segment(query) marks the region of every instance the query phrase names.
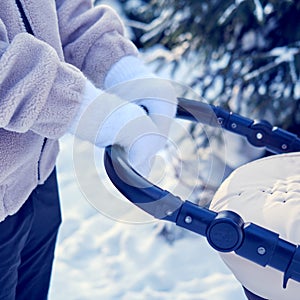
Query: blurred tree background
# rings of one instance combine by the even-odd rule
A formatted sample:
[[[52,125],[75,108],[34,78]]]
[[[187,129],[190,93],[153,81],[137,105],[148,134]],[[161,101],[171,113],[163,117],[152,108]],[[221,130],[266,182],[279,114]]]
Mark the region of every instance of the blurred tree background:
[[[299,105],[300,97],[300,1],[292,0],[143,0],[119,0],[128,19],[128,25],[132,28],[133,34],[132,39],[140,49],[154,49],[153,59],[160,63],[157,65],[161,68],[171,63],[173,68],[173,75],[181,71],[181,65],[188,61],[193,68],[189,77],[176,75],[181,81],[191,86],[207,100],[214,104],[219,105],[248,117],[268,120],[273,124],[299,133],[300,115]]]

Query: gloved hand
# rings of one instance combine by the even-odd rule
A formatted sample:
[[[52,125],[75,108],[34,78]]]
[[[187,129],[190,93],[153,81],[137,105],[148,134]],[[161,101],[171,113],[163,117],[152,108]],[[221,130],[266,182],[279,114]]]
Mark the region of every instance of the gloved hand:
[[[121,89],[115,88],[110,91],[105,93],[101,90],[94,87],[92,83],[87,80],[83,95],[83,102],[73,122],[70,127],[70,132],[74,134],[81,139],[89,141],[99,147],[104,147],[114,144],[118,144],[124,148],[128,154],[128,161],[141,175],[147,176],[151,167],[151,158],[165,145],[172,117],[166,116],[172,106],[172,115],[175,114],[174,104],[154,98],[141,100],[135,102],[129,102],[127,97],[130,97],[127,84],[121,85]],[[122,99],[115,91],[120,95],[125,94],[127,99]],[[139,105],[138,104],[144,105],[146,110]],[[124,91],[125,87],[128,92]],[[146,111],[148,111],[149,117]]]
[[[129,153],[129,162],[131,162],[135,169],[140,170],[142,167],[147,174],[151,170],[151,156],[145,156],[149,158],[146,162],[144,153],[147,147],[154,147],[155,144],[157,148],[150,153],[155,154],[158,150],[163,148],[168,139],[171,124],[175,116],[177,108],[177,100],[174,89],[169,81],[154,77],[150,78],[137,79],[125,82],[114,87],[109,90],[120,97],[124,100],[135,104],[144,108],[157,130],[155,143],[153,145],[152,137],[146,134],[140,134],[139,137]],[[160,139],[157,138],[159,134]]]
[[[133,102],[144,107],[147,111],[150,117],[164,134],[168,133],[171,122],[176,113],[177,107],[177,99],[176,94],[171,82],[157,77],[146,67],[140,59],[134,56],[125,56],[112,66],[107,75],[105,81],[105,89],[112,90],[115,94],[120,96],[124,100]]]
[[[156,137],[157,149],[162,148],[166,142],[171,124],[177,109],[177,100],[175,92],[170,81],[158,78],[136,57],[132,56],[125,56],[112,66],[107,75],[105,81],[105,87],[124,100],[137,104],[145,108],[149,116],[156,126],[160,135],[160,141]],[[150,160],[145,161],[146,153],[144,153],[146,148],[154,146],[149,135],[140,135],[134,146],[130,149],[129,156],[129,160],[133,165],[135,169],[140,170],[143,168],[147,173],[150,169]],[[151,152],[155,154],[154,148]]]

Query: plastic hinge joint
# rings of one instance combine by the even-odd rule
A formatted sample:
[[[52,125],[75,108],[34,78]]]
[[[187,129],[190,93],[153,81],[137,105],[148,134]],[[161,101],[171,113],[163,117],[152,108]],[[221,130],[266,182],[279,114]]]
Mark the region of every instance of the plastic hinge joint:
[[[218,251],[223,252],[230,252],[236,250],[241,244],[243,240],[243,227],[244,223],[241,217],[233,211],[222,211],[217,213],[201,207],[189,201],[185,201],[180,210],[176,223],[177,225],[199,234],[206,237],[211,246]]]
[[[207,239],[210,245],[216,250],[222,252],[230,252],[236,250],[241,244],[243,240],[243,225],[244,223],[242,218],[236,213],[232,211],[224,210],[225,211],[220,211],[214,219],[210,224],[208,228],[206,233]]]

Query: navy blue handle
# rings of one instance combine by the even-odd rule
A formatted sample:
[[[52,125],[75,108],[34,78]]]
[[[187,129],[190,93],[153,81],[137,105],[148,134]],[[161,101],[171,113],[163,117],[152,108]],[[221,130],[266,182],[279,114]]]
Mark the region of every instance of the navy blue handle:
[[[132,169],[126,159],[124,151],[118,146],[110,146],[105,149],[104,163],[108,176],[117,189],[131,202],[154,217],[159,219],[173,222],[182,227],[206,237],[210,245],[218,251],[225,252],[235,251],[235,253],[262,266],[270,266],[284,273],[282,286],[286,287],[289,278],[300,282],[300,250],[298,246],[280,238],[278,234],[252,223],[245,223],[239,215],[231,211],[215,212],[197,205],[188,201],[184,201],[171,193],[153,184]],[[273,128],[268,123],[260,122],[261,126],[256,122],[237,115],[230,114],[219,108],[200,102],[179,98],[177,117],[195,122],[200,122],[213,126],[221,126],[226,129],[231,128],[233,132],[250,137],[249,132],[254,132],[261,147],[262,135],[266,134],[265,128]],[[285,152],[300,148],[299,138],[283,130],[277,129],[275,135],[271,133],[265,143],[272,143],[270,148],[276,153]],[[280,137],[279,143],[275,142],[278,135]],[[287,143],[288,150],[281,145]]]
[[[257,147],[264,147],[271,152],[276,154],[300,151],[300,140],[298,136],[280,128],[272,126],[270,123],[264,120],[253,120],[225,110],[223,108],[197,101],[182,98],[178,98],[178,102],[177,117],[179,118],[201,123],[216,127],[220,126],[226,130],[242,136],[246,137],[250,144]]]

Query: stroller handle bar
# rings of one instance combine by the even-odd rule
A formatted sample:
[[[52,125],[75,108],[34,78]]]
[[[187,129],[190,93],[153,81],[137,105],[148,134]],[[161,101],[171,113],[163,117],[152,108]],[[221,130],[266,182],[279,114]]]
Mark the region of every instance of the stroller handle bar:
[[[217,212],[201,207],[189,201],[184,201],[170,192],[162,189],[148,181],[133,169],[126,160],[124,151],[116,144],[105,148],[104,163],[107,174],[114,185],[129,201],[157,219],[173,222],[179,226],[206,237],[210,245],[219,252],[229,252],[233,251],[238,255],[263,266],[270,266],[284,273],[283,280],[283,287],[285,288],[289,279],[300,282],[300,247],[280,238],[279,234],[252,223],[245,223],[237,213],[228,210]],[[284,130],[274,127],[264,121],[259,122],[248,119],[236,114],[227,112],[221,108],[201,102],[178,97],[177,118],[198,122],[213,126],[219,126],[246,137],[250,143],[256,146],[263,146],[275,153],[300,151],[300,138]]]
[[[242,136],[246,137],[250,144],[256,147],[264,147],[271,152],[276,154],[300,151],[300,140],[298,136],[280,128],[272,126],[268,121],[262,120],[254,120],[247,118],[235,113],[229,112],[220,107],[184,98],[178,98],[177,117],[183,119],[195,122],[200,122],[212,126],[220,126],[226,130]]]

